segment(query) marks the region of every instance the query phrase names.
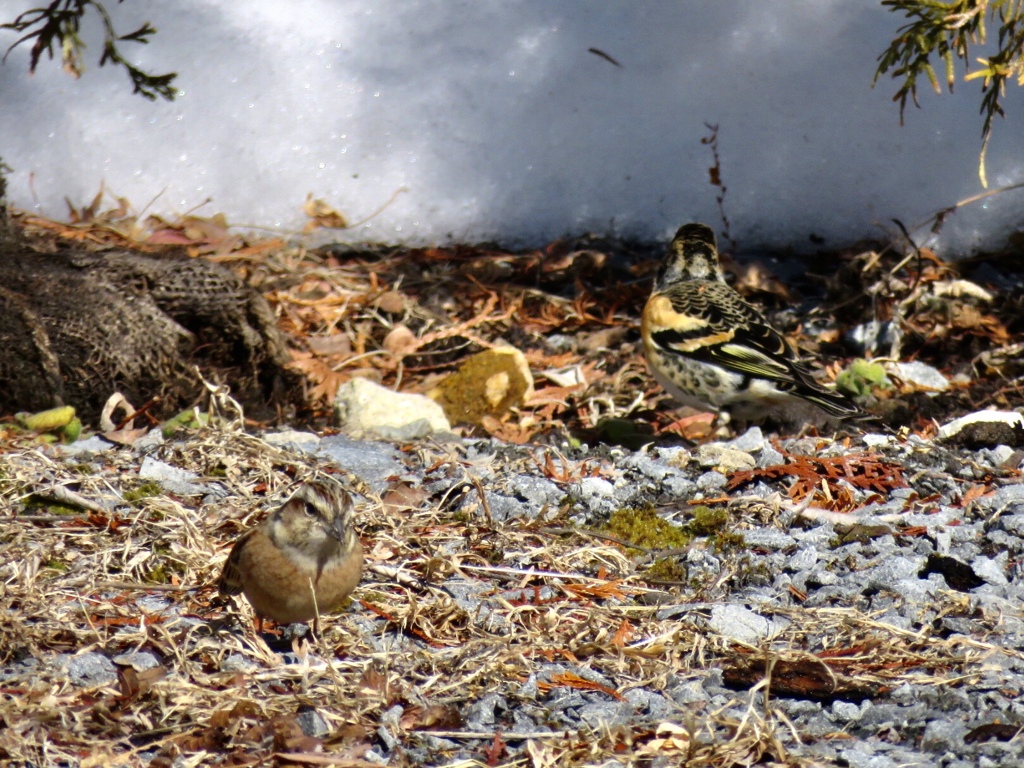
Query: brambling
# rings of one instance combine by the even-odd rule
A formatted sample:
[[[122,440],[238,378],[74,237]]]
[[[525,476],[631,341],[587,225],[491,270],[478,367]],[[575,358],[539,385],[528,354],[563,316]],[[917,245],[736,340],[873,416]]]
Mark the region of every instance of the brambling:
[[[349,494],[334,481],[323,478],[305,483],[279,508],[257,527],[246,532],[236,541],[225,563],[218,585],[220,595],[244,594],[259,616],[261,629],[263,616],[284,624],[313,620],[315,632],[317,616],[335,610],[361,580],[363,562],[362,546],[353,526],[353,504]]]
[[[864,415],[850,399],[818,384],[785,337],[771,326],[759,310],[747,302],[726,283],[720,264],[715,235],[707,225],[694,223],[682,226],[677,232],[658,271],[652,293],[642,314],[642,336],[646,360],[659,383],[681,403],[703,410],[729,409],[739,419],[755,422],[801,401],[809,402],[833,418]]]

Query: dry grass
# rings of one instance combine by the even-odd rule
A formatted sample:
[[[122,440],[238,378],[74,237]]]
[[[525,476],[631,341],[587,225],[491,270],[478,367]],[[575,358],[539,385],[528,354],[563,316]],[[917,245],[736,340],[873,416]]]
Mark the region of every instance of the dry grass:
[[[799,732],[765,694],[765,681],[715,709],[700,701],[653,719],[640,708],[645,691],[661,692],[746,658],[829,669],[828,674],[889,690],[904,682],[943,686],[979,675],[984,657],[1003,652],[979,640],[943,640],[886,625],[853,609],[787,609],[790,627],[760,648],[739,646],[707,629],[708,595],[719,601],[728,594],[723,582],[654,589],[638,580],[630,551],[590,536],[563,533],[568,523],[556,509],[544,520],[494,523],[481,503],[453,504],[455,496],[479,500],[470,465],[453,448],[424,445],[405,453],[409,465],[450,481],[449,492],[428,495],[396,479],[384,498],[368,497],[359,516],[369,564],[355,601],[343,614],[322,619],[322,637],[311,644],[297,640],[287,660],[254,633],[248,606],[221,605],[212,586],[231,541],[313,468],[307,459],[232,430],[210,430],[158,448],[155,457],[199,475],[222,498],[151,495],[137,477],[141,458],[128,448],[111,451],[93,462],[58,458],[52,449],[11,445],[0,457],[0,718],[0,759],[46,765],[168,765],[179,755],[186,765],[364,765],[367,748],[382,750],[381,728],[396,745],[390,764],[466,764],[574,766],[661,756],[699,766],[802,765]],[[161,662],[154,672],[119,663],[119,679],[93,685],[70,682],[66,658],[93,652],[110,657],[146,650]],[[617,706],[629,717],[617,724],[580,724],[562,713],[559,702],[572,695]],[[469,708],[496,692],[521,714],[498,711],[496,726],[482,731],[467,731]],[[327,723],[328,733],[316,738],[303,735],[295,717],[312,706]],[[945,611],[959,613],[968,608],[956,595],[945,598]],[[80,497],[100,512],[66,507]],[[665,608],[690,603],[678,616]],[[757,521],[738,519],[738,531]]]
[[[708,628],[708,613],[745,582],[756,556],[746,551],[717,553],[723,569],[711,578],[655,588],[637,574],[652,556],[573,528],[566,510],[552,509],[540,520],[496,521],[486,502],[486,474],[456,447],[423,444],[402,449],[412,475],[427,475],[432,490],[395,478],[380,497],[333,467],[365,500],[359,516],[368,570],[347,611],[321,620],[321,638],[270,647],[254,630],[248,604],[221,604],[212,587],[232,541],[314,468],[310,457],[285,451],[239,431],[216,427],[158,447],[152,456],[198,475],[210,494],[176,497],[139,480],[140,454],[121,448],[94,459],[68,458],[0,430],[0,760],[38,765],[373,765],[368,750],[390,754],[389,764],[574,766],[655,761],[696,766],[809,765],[803,735],[775,701],[778,694],[825,701],[837,694],[882,696],[900,685],[963,685],[975,680],[993,654],[1020,655],[984,642],[984,636],[943,638],[892,626],[856,609],[775,608],[792,623],[756,648],[735,643]],[[267,296],[296,346],[292,366],[306,377],[307,393],[323,415],[342,381],[364,375],[398,389],[423,390],[472,350],[510,339],[526,353],[534,372],[578,365],[585,385],[540,382],[534,400],[483,431],[515,443],[566,430],[589,441],[603,416],[648,420],[651,434],[675,430],[641,361],[636,325],[653,263],[625,250],[565,242],[520,255],[466,247],[332,254],[272,243],[249,245],[195,219],[174,225],[205,224],[197,252],[229,264]],[[501,470],[545,476],[564,486],[594,469],[546,450],[509,448]],[[118,244],[138,222],[91,211],[80,226],[24,221],[57,238]],[[749,680],[732,697],[674,705],[670,694],[718,669]],[[778,508],[762,502],[730,505],[730,531],[780,525]],[[68,661],[92,652],[118,661],[116,679],[71,682]],[[618,720],[579,722],[568,705],[606,704]],[[957,616],[973,610],[961,594],[943,594],[934,610]],[[304,736],[298,721],[312,707],[327,726],[317,737]],[[478,714],[493,693],[509,704],[490,723]],[[134,669],[122,654],[151,653],[159,667]],[[649,693],[663,694],[667,709],[651,715],[644,703]]]

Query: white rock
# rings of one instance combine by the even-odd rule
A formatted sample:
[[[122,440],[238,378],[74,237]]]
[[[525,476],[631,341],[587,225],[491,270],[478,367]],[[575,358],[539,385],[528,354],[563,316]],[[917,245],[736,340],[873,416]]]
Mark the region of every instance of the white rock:
[[[1008,556],[1006,552],[1001,552],[996,559],[992,559],[985,556],[977,556],[970,564],[972,569],[977,576],[983,579],[990,584],[998,586],[1003,586],[1009,583],[1005,573]]]
[[[887,366],[887,371],[907,383],[913,384],[919,389],[939,392],[947,390],[950,386],[949,381],[942,373],[932,366],[919,361],[894,363]]]
[[[939,439],[947,439],[957,434],[965,427],[971,424],[984,422],[993,423],[1003,423],[1014,429],[1024,428],[1024,417],[1019,412],[991,410],[987,409],[960,417],[940,427],[938,434]]]
[[[770,619],[760,615],[742,606],[730,604],[713,606],[708,625],[720,634],[742,643],[755,644],[762,639],[773,637],[783,630],[791,622],[783,619]]]
[[[334,405],[341,428],[352,437],[361,437],[372,434],[388,439],[399,440],[415,439],[439,432],[451,432],[451,427],[440,405],[422,394],[397,393],[364,378],[354,378],[339,388]]]
[[[154,481],[161,485],[167,491],[182,495],[198,495],[207,493],[208,489],[203,485],[198,484],[201,478],[196,474],[155,459],[150,456],[146,456],[141,464],[138,475],[140,479]]]
[[[1006,445],[997,445],[991,449],[990,454],[992,462],[994,466],[1001,466],[1011,459],[1016,450]]]
[[[753,456],[746,452],[732,448],[720,443],[712,443],[699,446],[696,457],[699,464],[704,467],[713,467],[724,473],[752,469],[757,465]]]
[[[749,453],[758,451],[766,445],[763,433],[759,426],[751,426],[745,433],[727,442],[726,445],[731,448]]]
[[[870,448],[885,446],[893,442],[893,438],[887,435],[872,433],[865,433],[861,438],[865,445]]]
[[[269,432],[262,435],[263,440],[269,444],[285,448],[291,448],[305,452],[313,452],[318,448],[321,438],[313,433],[289,429],[276,432]]]

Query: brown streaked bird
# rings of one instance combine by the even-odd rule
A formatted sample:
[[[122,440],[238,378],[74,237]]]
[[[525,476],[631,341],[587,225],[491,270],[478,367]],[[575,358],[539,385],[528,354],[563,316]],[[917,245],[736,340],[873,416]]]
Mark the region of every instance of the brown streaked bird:
[[[762,314],[726,283],[721,269],[714,232],[707,225],[692,223],[679,228],[659,269],[652,293],[642,314],[642,335],[645,355],[656,380],[681,403],[703,410],[729,409],[741,420],[757,421],[802,401],[809,403],[833,417],[856,417],[865,415],[850,399],[815,382],[809,369],[782,334],[772,327]]]
[[[225,563],[218,585],[220,595],[244,594],[260,618],[260,630],[264,616],[284,625],[314,619],[314,632],[317,617],[334,611],[361,580],[363,562],[362,546],[353,526],[353,504],[349,494],[334,481],[322,478],[304,483],[288,500],[257,527],[246,532],[236,541]]]

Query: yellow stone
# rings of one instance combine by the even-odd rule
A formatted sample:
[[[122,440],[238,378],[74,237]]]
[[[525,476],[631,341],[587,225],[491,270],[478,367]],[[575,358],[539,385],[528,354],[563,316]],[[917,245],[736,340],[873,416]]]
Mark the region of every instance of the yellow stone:
[[[497,347],[474,355],[466,359],[456,372],[442,380],[427,395],[440,404],[451,423],[480,424],[482,419],[487,416],[498,418],[527,399],[533,393],[533,378],[523,354],[517,349],[510,347]]]

